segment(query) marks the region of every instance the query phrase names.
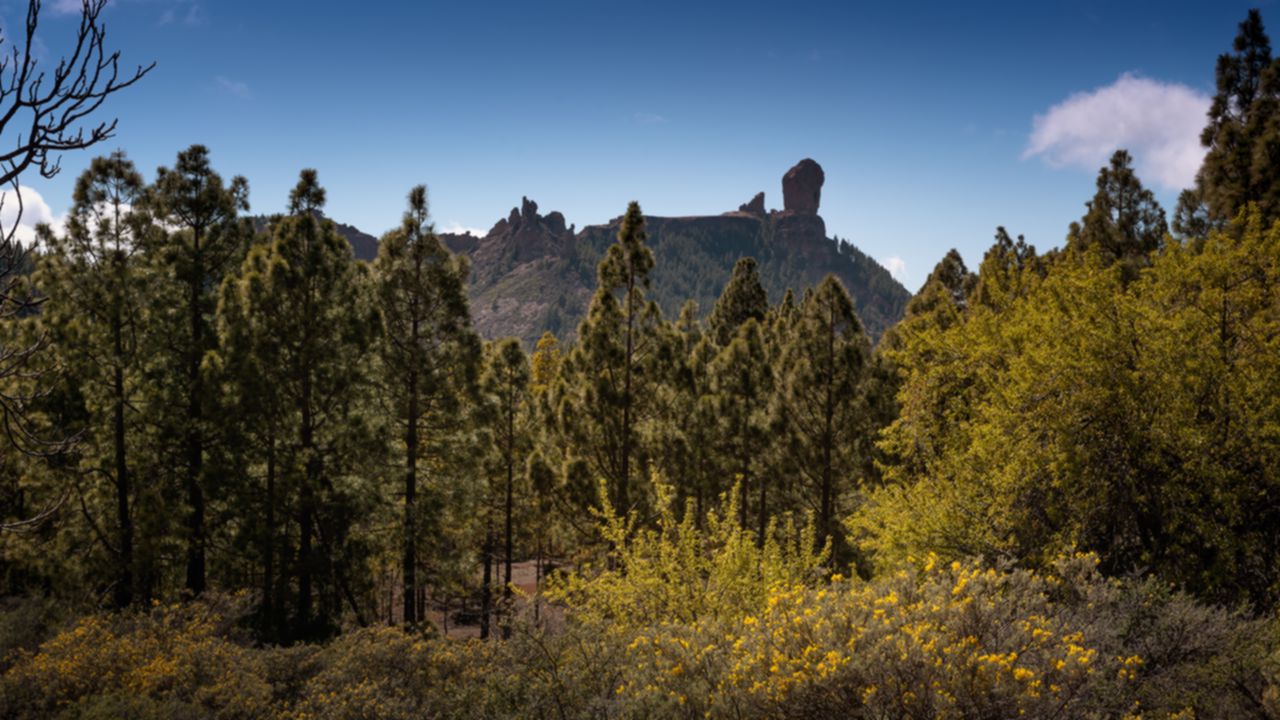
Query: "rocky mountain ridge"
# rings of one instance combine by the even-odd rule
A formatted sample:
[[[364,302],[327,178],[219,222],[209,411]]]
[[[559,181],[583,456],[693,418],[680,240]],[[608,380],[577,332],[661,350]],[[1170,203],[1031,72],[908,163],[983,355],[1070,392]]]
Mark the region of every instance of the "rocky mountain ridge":
[[[783,210],[766,210],[766,193],[760,192],[736,210],[717,215],[673,217],[646,215],[646,227],[656,260],[650,293],[668,317],[676,317],[685,301],[694,298],[703,314],[709,312],[740,256],[754,256],[771,302],[778,302],[789,287],[799,294],[832,272],[841,279],[854,298],[859,316],[874,340],[901,317],[911,295],[881,265],[846,241],[828,237],[819,209],[825,174],[818,162],[805,158],[782,177]],[[577,230],[559,211],[540,214],[538,204],[527,197],[505,217],[498,220],[485,235],[442,233],[441,237],[451,251],[469,256],[472,266],[470,295],[473,318],[485,338],[516,336],[531,345],[546,329],[565,339],[572,336],[585,313],[596,284],[596,265],[618,233],[621,217]],[[369,262],[376,257],[378,239],[352,226],[336,222],[337,230],[351,242],[355,256]],[[266,227],[268,217],[253,218],[258,230]]]
[[[910,294],[881,266],[848,242],[827,237],[824,220],[818,214],[825,175],[819,164],[807,158],[790,169],[782,179],[783,210],[767,211],[763,191],[735,210],[719,215],[672,217],[646,215],[646,228],[656,257],[651,293],[669,317],[675,317],[686,299],[695,299],[704,315],[710,309],[739,257],[754,256],[771,302],[779,301],[788,287],[798,293],[817,284],[828,272],[837,275],[853,295],[859,315],[874,339],[901,317]],[[471,290],[472,311],[478,328],[486,337],[516,336],[531,344],[546,329],[564,337],[572,335],[585,312],[595,285],[595,265],[616,236],[621,217],[576,231],[558,211],[540,215],[537,203],[525,198],[481,238],[468,234],[442,234],[450,250],[470,256],[473,268]]]

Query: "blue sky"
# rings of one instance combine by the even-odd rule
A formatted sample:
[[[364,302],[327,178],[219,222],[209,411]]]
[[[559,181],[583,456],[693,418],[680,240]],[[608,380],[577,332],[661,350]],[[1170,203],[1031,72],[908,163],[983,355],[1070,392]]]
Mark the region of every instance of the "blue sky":
[[[123,147],[148,177],[190,143],[208,144],[219,172],[249,178],[253,212],[280,211],[301,167],[316,167],[329,194],[328,214],[377,235],[397,224],[408,188],[427,182],[437,227],[487,229],[526,195],[580,227],[618,216],[632,198],[655,215],[711,214],[731,210],[764,189],[768,207],[781,207],[780,176],[799,158],[814,157],[827,171],[821,210],[829,230],[893,267],[913,291],[948,248],[955,247],[975,266],[999,224],[1042,248],[1057,245],[1092,194],[1095,171],[1117,144],[1132,149],[1141,175],[1169,211],[1196,164],[1198,133],[1217,55],[1228,50],[1238,23],[1256,1],[804,3],[308,2],[293,0],[113,0],[106,13],[109,39],[128,63],[157,61],[155,72],[106,108],[120,119],[119,133],[103,151]],[[58,179],[29,179],[53,219],[66,211],[74,179],[90,157],[67,155]],[[46,0],[44,39],[51,57],[74,28],[75,15],[58,13],[75,0]],[[0,0],[0,21],[7,34],[26,3]],[[1280,29],[1280,8],[1263,1],[1263,19]]]

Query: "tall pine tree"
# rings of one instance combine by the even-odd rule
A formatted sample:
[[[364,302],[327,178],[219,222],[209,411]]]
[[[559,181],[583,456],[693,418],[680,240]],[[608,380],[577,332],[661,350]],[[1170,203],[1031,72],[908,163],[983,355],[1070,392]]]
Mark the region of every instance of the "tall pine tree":
[[[504,599],[509,603],[511,599],[514,544],[515,485],[518,473],[525,470],[534,440],[534,408],[530,388],[531,371],[528,358],[516,338],[508,338],[493,345],[488,355],[483,384],[484,389],[493,407],[491,427],[496,460],[503,480],[502,488]],[[510,637],[510,624],[503,623],[503,638]]]
[[[577,450],[588,461],[597,476],[606,480],[612,505],[625,514],[637,503],[632,486],[639,454],[637,427],[649,414],[649,384],[653,381],[648,366],[658,347],[658,329],[662,318],[656,303],[644,299],[655,257],[646,244],[645,220],[637,202],[631,202],[624,216],[615,243],[609,248],[598,269],[598,285],[587,314],[578,331],[579,342],[564,364],[571,389],[559,409],[561,424],[574,438]]]
[[[1098,251],[1107,263],[1120,262],[1124,277],[1129,280],[1136,278],[1138,269],[1149,264],[1151,254],[1161,248],[1168,230],[1164,212],[1149,189],[1144,188],[1132,169],[1132,157],[1122,148],[1114,153],[1108,166],[1099,171],[1095,196],[1086,204],[1087,212],[1081,222],[1072,224],[1068,237],[1068,249],[1078,253]]]
[[[1181,193],[1173,229],[1183,237],[1203,238],[1209,229],[1222,228],[1249,202],[1257,203],[1265,223],[1280,218],[1280,61],[1274,59],[1259,9],[1252,9],[1241,23],[1231,52],[1219,55],[1216,69],[1216,93],[1208,113],[1208,122],[1201,135],[1201,143],[1208,150],[1193,187]]]
[[[202,367],[206,354],[216,349],[217,337],[212,326],[216,303],[216,291],[226,274],[239,264],[244,255],[247,234],[235,222],[237,213],[249,209],[247,180],[238,176],[227,184],[211,166],[208,149],[198,144],[180,153],[173,168],[160,168],[155,182],[148,192],[148,204],[162,224],[174,229],[164,243],[156,245],[152,260],[160,277],[166,279],[165,298],[157,302],[161,321],[154,326],[154,339],[168,356],[161,390],[166,411],[160,420],[173,440],[182,447],[181,482],[186,498],[186,591],[197,596],[206,589],[206,553],[207,549],[205,465],[212,425],[208,416],[211,386]]]
[[[782,358],[781,386],[777,398],[784,429],[783,446],[787,467],[802,480],[802,501],[815,511],[819,542],[830,537],[841,548],[840,521],[843,501],[863,480],[868,424],[863,385],[870,353],[869,341],[854,311],[852,299],[838,280],[829,274],[813,292],[806,294]]]
[[[122,151],[109,156],[96,158],[77,181],[64,235],[45,230],[44,239],[49,251],[41,266],[39,286],[52,301],[44,306],[42,315],[63,365],[69,372],[88,407],[89,429],[80,450],[92,471],[110,479],[114,497],[115,534],[109,549],[114,557],[113,599],[118,608],[131,604],[135,598],[135,527],[131,505],[135,493],[129,455],[131,436],[139,420],[137,398],[143,356],[139,342],[150,297],[139,251],[152,227],[145,213],[137,210],[144,190],[143,178]]]
[[[746,530],[750,504],[748,495],[753,483],[757,486],[757,520],[758,540],[763,547],[768,520],[768,474],[760,471],[761,461],[768,453],[771,427],[770,404],[773,377],[768,359],[765,339],[759,321],[749,317],[737,330],[730,343],[720,351],[711,364],[712,389],[711,401],[719,448],[725,461],[722,466],[739,484],[740,525]]]
[[[411,190],[401,227],[382,238],[374,268],[376,304],[381,320],[382,389],[403,440],[404,466],[402,584],[404,621],[410,625],[422,619],[418,578],[419,514],[417,503],[420,457],[425,454],[423,435],[429,432],[436,444],[447,443],[463,403],[473,399],[480,358],[480,340],[472,328],[466,294],[466,284],[469,268],[465,258],[452,256],[437,237],[430,222],[426,187],[420,185]]]
[[[362,617],[355,592],[356,544],[349,535],[369,488],[339,481],[355,476],[360,449],[371,444],[359,418],[357,403],[364,381],[363,373],[372,317],[360,304],[362,276],[348,243],[331,222],[318,216],[326,198],[314,170],[304,170],[290,196],[289,214],[271,225],[269,242],[254,248],[234,281],[235,302],[224,302],[224,308],[241,315],[224,319],[226,325],[247,325],[266,335],[250,345],[266,355],[259,364],[281,397],[279,426],[288,439],[285,472],[296,492],[297,548],[292,567],[296,589],[293,635],[308,638],[329,632],[343,598]]]
[[[708,319],[708,326],[717,344],[721,347],[727,346],[733,338],[739,327],[749,319],[763,320],[768,309],[767,295],[759,277],[756,260],[750,257],[740,258],[735,264],[730,279],[716,302]]]

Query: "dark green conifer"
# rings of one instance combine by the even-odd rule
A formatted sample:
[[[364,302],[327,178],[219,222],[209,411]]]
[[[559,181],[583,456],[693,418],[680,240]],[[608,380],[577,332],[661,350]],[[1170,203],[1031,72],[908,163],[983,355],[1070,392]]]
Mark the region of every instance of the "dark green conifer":
[[[1266,224],[1280,217],[1280,61],[1274,59],[1259,9],[1252,9],[1241,23],[1231,52],[1219,55],[1216,69],[1216,93],[1208,114],[1209,120],[1201,135],[1201,141],[1207,152],[1194,186],[1180,196],[1173,227],[1180,236],[1202,238],[1210,228],[1221,228],[1250,202],[1257,203]]]
[[[571,393],[563,399],[559,414],[562,426],[572,435],[597,477],[605,478],[613,505],[620,512],[628,512],[638,500],[632,487],[640,452],[637,428],[650,414],[651,361],[659,348],[658,329],[662,320],[658,306],[644,297],[655,258],[646,244],[645,220],[637,202],[630,202],[614,244],[609,248],[598,269],[598,285],[586,317],[578,331],[579,342],[565,363]]]
[[[463,412],[465,403],[473,399],[480,360],[480,341],[471,324],[466,291],[469,266],[465,258],[450,254],[438,238],[430,222],[426,187],[418,186],[411,190],[401,227],[382,238],[374,268],[375,303],[381,319],[382,388],[397,429],[403,439],[404,490],[402,580],[404,622],[412,624],[420,620],[417,552],[419,544],[417,496],[419,481],[419,458],[424,455],[423,434],[428,434],[437,454],[460,431],[456,420]]]
[[[154,340],[166,357],[167,369],[158,389],[166,396],[161,402],[167,409],[159,420],[182,450],[180,462],[181,483],[186,499],[186,591],[197,596],[206,589],[207,513],[206,462],[214,418],[209,417],[212,384],[202,366],[206,354],[217,349],[217,336],[213,328],[217,289],[226,275],[239,264],[245,253],[247,232],[235,222],[237,213],[248,210],[248,186],[245,178],[237,176],[227,185],[211,165],[208,148],[196,144],[179,154],[173,168],[159,167],[156,181],[148,193],[148,204],[162,225],[175,229],[163,243],[150,246],[152,261],[166,296],[157,301],[160,322],[153,324]]]
[[[739,327],[749,319],[763,320],[768,309],[767,295],[757,271],[757,264],[754,258],[744,257],[736,262],[729,280],[708,317],[708,327],[718,345],[723,348],[732,340]]]

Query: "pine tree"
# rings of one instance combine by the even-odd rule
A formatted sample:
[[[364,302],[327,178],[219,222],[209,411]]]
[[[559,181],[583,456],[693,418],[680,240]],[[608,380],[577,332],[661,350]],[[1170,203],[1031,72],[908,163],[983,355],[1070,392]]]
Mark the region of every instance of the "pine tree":
[[[304,170],[290,196],[289,214],[271,225],[269,242],[255,247],[232,282],[235,302],[224,302],[224,309],[242,316],[225,318],[224,324],[248,326],[265,335],[250,346],[266,354],[259,365],[280,394],[284,416],[277,420],[282,432],[292,435],[285,472],[297,490],[297,551],[293,569],[297,591],[293,630],[298,637],[311,637],[329,632],[341,598],[345,598],[359,618],[362,614],[353,594],[354,563],[349,534],[360,498],[356,488],[342,489],[337,481],[354,470],[360,447],[370,444],[356,414],[371,318],[360,304],[362,277],[349,245],[330,222],[317,216],[326,199],[314,170]],[[315,604],[316,582],[321,577],[328,582],[318,613]]]
[[[772,372],[768,362],[766,344],[760,324],[755,318],[748,318],[737,330],[730,343],[720,351],[711,364],[713,420],[716,424],[717,443],[725,460],[724,469],[739,485],[739,525],[746,531],[749,505],[748,493],[754,482],[758,487],[757,522],[757,540],[763,547],[768,521],[768,475],[760,471],[761,459],[769,452],[770,424],[769,406],[772,392]]]
[[[703,330],[696,301],[688,300],[674,326],[664,323],[660,330],[660,347],[652,367],[656,384],[651,394],[654,405],[654,415],[645,429],[646,443],[651,446],[663,477],[674,486],[680,505],[691,503],[699,523],[705,512],[707,500],[715,498],[719,479],[714,444],[716,438],[714,410],[711,406],[711,383],[710,366],[717,350],[713,338]]]
[[[531,389],[537,396],[544,396],[549,392],[559,373],[562,356],[558,340],[552,332],[546,331],[538,340],[530,360],[531,369]]]
[[[381,319],[382,386],[404,440],[404,492],[402,575],[404,621],[410,625],[420,620],[417,549],[419,545],[417,494],[419,482],[418,460],[425,453],[422,443],[424,433],[432,433],[437,444],[447,443],[462,405],[474,396],[481,342],[472,328],[465,290],[469,267],[464,258],[451,255],[438,238],[429,220],[426,186],[412,188],[402,226],[382,239],[374,269],[376,302]]]
[[[217,336],[212,327],[217,289],[228,272],[243,259],[246,233],[234,223],[238,212],[248,210],[248,186],[243,177],[236,177],[227,185],[211,167],[207,147],[195,145],[180,153],[173,169],[161,167],[147,197],[148,204],[162,224],[175,229],[164,243],[156,245],[151,258],[159,276],[173,283],[157,306],[165,312],[154,329],[154,340],[169,353],[165,382],[168,411],[162,421],[182,448],[182,485],[187,499],[186,540],[186,592],[199,596],[206,588],[206,552],[207,546],[205,465],[211,428],[208,403],[211,385],[201,368],[206,354],[216,349]]]
[[[534,529],[536,550],[535,555],[535,583],[534,616],[535,623],[539,620],[541,602],[540,597],[541,585],[544,573],[544,559],[551,527],[551,515],[554,505],[554,497],[558,490],[556,475],[540,451],[535,447],[529,457],[526,469],[526,483],[533,496]]]
[[[1038,255],[1034,246],[1027,243],[1020,234],[1015,241],[1003,227],[997,227],[994,244],[985,253],[974,283],[971,301],[996,311],[1004,310],[1017,299],[1026,295],[1030,286],[1046,274],[1046,261]]]
[[[730,279],[714,306],[708,318],[708,327],[719,347],[726,347],[733,338],[739,327],[749,319],[763,320],[768,309],[767,294],[760,280],[755,259],[750,257],[744,257],[736,262]]]
[[[944,328],[956,323],[967,306],[978,277],[969,271],[958,251],[953,248],[936,265],[920,289],[909,302],[904,318],[886,332],[876,349],[890,358],[904,351],[911,342],[912,336],[925,326]]]
[[[1219,55],[1216,70],[1217,91],[1208,114],[1209,120],[1201,135],[1201,143],[1208,150],[1193,187],[1181,194],[1173,225],[1180,236],[1202,238],[1209,229],[1222,227],[1250,202],[1257,202],[1266,223],[1280,217],[1280,62],[1274,59],[1259,9],[1252,9],[1241,23],[1233,45],[1233,53]]]
[[[126,607],[135,601],[135,525],[131,505],[134,495],[129,449],[137,415],[137,388],[143,357],[138,341],[150,297],[140,261],[140,249],[152,227],[145,213],[136,210],[145,187],[141,176],[122,151],[95,159],[77,181],[65,234],[43,233],[48,252],[41,265],[39,287],[52,300],[41,311],[62,362],[88,405],[89,431],[81,450],[93,469],[110,478],[114,489],[115,543],[108,546],[115,558],[113,597],[117,607]]]
[[[1067,250],[1077,253],[1093,251],[1100,252],[1106,262],[1120,262],[1126,279],[1136,279],[1138,269],[1149,264],[1151,254],[1160,249],[1168,230],[1164,212],[1150,191],[1144,188],[1132,169],[1132,157],[1123,149],[1114,153],[1108,166],[1099,171],[1096,194],[1086,205],[1088,211],[1081,222],[1072,224],[1068,237]]]
[[[853,308],[853,301],[837,279],[828,275],[812,293],[807,293],[782,358],[781,388],[777,398],[785,435],[780,441],[789,467],[803,482],[806,489],[802,500],[815,510],[819,541],[830,538],[840,549],[842,541],[839,522],[843,499],[864,480],[861,471],[865,463],[867,418],[863,385],[870,354],[869,342]]]
[[[632,491],[632,481],[639,452],[636,426],[649,415],[650,379],[647,366],[658,347],[657,331],[662,317],[656,304],[644,298],[655,259],[646,244],[645,222],[638,203],[631,202],[621,224],[616,241],[609,249],[598,267],[598,285],[587,314],[578,331],[579,342],[564,364],[572,394],[563,399],[559,412],[560,423],[574,438],[577,450],[588,462],[597,476],[606,479],[613,506],[625,514],[638,502]]]
[[[239,487],[241,503],[257,506],[255,510],[242,510],[242,516],[255,516],[257,531],[242,539],[255,546],[261,566],[261,599],[256,620],[260,635],[272,639],[288,637],[285,619],[288,574],[283,567],[288,554],[287,532],[282,532],[280,510],[290,503],[290,439],[287,435],[291,407],[282,385],[277,382],[281,353],[275,329],[276,320],[270,310],[250,296],[245,277],[260,281],[270,273],[271,254],[267,250],[271,235],[263,235],[256,239],[260,246],[250,251],[241,267],[223,283],[217,315],[226,402],[237,421],[238,467],[246,480],[256,472],[260,474],[261,490],[256,500],[249,488]]]
[[[533,443],[533,409],[530,388],[531,375],[529,361],[517,339],[509,338],[493,344],[488,356],[483,386],[494,407],[492,431],[497,460],[504,482],[502,490],[503,522],[503,565],[504,599],[508,605],[511,599],[514,530],[513,525],[516,473],[518,469],[524,469]],[[510,637],[510,624],[503,623],[503,638]]]

